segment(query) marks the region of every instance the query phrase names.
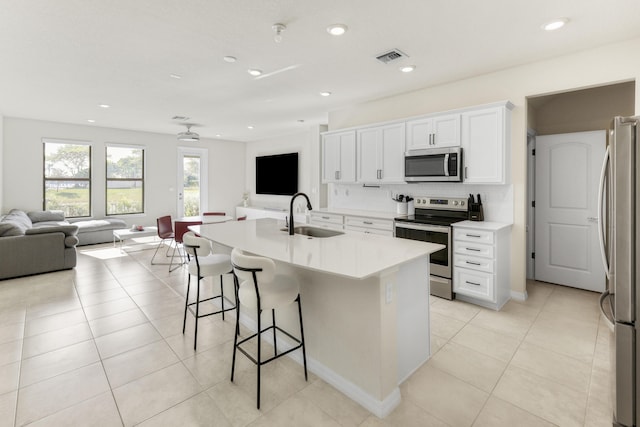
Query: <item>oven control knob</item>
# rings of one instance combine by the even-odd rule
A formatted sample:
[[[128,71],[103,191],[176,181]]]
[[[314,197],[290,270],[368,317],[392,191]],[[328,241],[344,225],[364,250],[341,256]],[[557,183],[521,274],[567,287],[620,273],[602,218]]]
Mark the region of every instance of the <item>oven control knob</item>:
[[[453,200],[453,205],[456,206],[458,206],[459,203],[456,199],[454,202]]]
[[[460,201],[460,205],[463,206],[465,205],[465,201],[461,200],[463,201]]]
[[[427,203],[426,199],[422,199],[422,204],[427,204]]]

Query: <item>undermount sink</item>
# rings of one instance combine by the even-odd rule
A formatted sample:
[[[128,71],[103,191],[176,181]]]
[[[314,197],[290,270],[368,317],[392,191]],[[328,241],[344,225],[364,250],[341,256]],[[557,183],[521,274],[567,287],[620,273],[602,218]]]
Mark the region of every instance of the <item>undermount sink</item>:
[[[327,229],[305,226],[294,227],[294,233],[303,235],[311,237],[322,238],[331,237],[344,234],[343,232]],[[288,228],[282,228],[281,231],[287,231],[288,233]]]

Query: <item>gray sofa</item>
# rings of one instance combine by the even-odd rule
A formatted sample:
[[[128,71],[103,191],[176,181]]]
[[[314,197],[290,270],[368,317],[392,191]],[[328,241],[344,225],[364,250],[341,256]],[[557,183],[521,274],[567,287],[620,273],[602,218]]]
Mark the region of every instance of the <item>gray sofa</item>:
[[[124,220],[111,218],[96,220],[73,219],[67,222],[62,211],[36,211],[26,213],[22,210],[14,209],[0,219],[0,279],[15,277],[73,268],[76,264],[76,246],[109,242],[113,241],[113,229],[128,228]]]
[[[77,260],[76,251],[78,226],[69,224],[57,224],[61,221],[33,221],[25,212],[18,210],[13,210],[0,220],[0,279],[10,278],[74,268]],[[41,215],[40,218],[60,218],[53,213],[49,216]]]

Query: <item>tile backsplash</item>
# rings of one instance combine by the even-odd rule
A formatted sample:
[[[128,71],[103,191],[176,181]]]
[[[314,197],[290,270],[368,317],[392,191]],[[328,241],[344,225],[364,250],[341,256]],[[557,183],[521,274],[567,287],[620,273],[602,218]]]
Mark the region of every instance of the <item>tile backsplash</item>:
[[[328,193],[328,207],[336,209],[350,209],[392,213],[396,211],[396,202],[392,200],[393,196],[400,194],[416,197],[422,196],[437,197],[457,197],[466,198],[471,194],[481,194],[484,208],[485,221],[491,221],[513,223],[513,187],[509,185],[494,186],[490,185],[473,185],[454,183],[433,183],[421,184],[391,185],[385,185],[378,187],[364,187],[360,184],[329,184]]]

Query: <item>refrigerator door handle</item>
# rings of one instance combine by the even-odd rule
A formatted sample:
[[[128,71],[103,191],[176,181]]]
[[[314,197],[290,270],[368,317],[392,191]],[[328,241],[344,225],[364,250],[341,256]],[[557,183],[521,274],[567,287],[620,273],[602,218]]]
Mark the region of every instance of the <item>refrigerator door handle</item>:
[[[605,225],[604,223],[606,218],[603,212],[605,207],[604,192],[605,191],[607,168],[610,161],[610,147],[607,146],[601,170],[598,194],[598,233],[601,255],[607,279],[610,277],[610,268],[609,261],[607,258],[605,243]]]
[[[611,301],[609,301],[609,313],[606,312],[604,305],[605,300],[609,299],[611,295],[609,290],[605,290],[601,295],[599,299],[599,304],[600,310],[604,317],[607,325],[612,332],[614,331],[615,324],[615,319],[612,306]]]

